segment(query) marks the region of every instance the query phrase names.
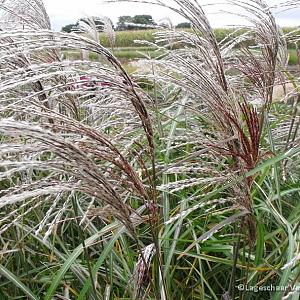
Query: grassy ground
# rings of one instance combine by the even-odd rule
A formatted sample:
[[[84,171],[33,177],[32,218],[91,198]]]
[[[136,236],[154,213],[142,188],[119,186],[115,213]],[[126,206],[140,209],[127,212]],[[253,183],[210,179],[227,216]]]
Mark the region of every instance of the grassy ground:
[[[297,65],[298,61],[298,57],[297,56],[296,50],[292,49],[290,49],[289,52],[289,65]]]
[[[138,45],[134,42],[137,40],[144,40],[148,42],[155,42],[154,33],[158,30],[134,30],[130,31],[116,31],[116,41],[115,43],[116,47],[143,47],[143,45]],[[238,35],[243,31],[233,34],[234,29],[222,28],[215,28],[214,32],[218,41],[220,41],[230,34],[234,37]],[[100,33],[100,41],[102,45],[106,47],[110,47],[110,43],[108,38],[104,33]],[[291,27],[283,28],[284,33],[288,33],[296,29]],[[188,32],[193,31],[190,29],[183,29]],[[294,47],[294,44],[289,46]]]
[[[146,41],[150,43],[155,43],[155,32],[158,30],[133,30],[131,31],[119,31],[115,32],[116,36],[114,47],[113,50],[106,34],[102,33],[99,34],[100,43],[105,47],[111,50],[114,54],[120,61],[126,65],[129,65],[131,61],[142,58],[149,57],[153,58],[157,58],[162,52],[156,51],[155,47],[146,46],[141,43],[137,43],[136,41]],[[221,41],[229,35],[231,34],[233,37],[239,35],[242,31],[233,34],[233,29],[219,28],[214,30],[214,32],[218,41]],[[290,65],[297,65],[297,57],[296,52],[294,48],[294,43],[289,46],[289,55],[290,53],[289,62]],[[64,54],[67,58],[72,59],[81,59],[80,51],[65,51]],[[288,27],[283,29],[284,33],[288,33],[294,30],[296,30],[293,28]],[[92,53],[91,53],[89,57],[92,60],[98,60],[98,56]],[[192,29],[183,29],[186,31],[190,32]]]
[[[155,51],[155,48],[151,47],[120,47],[113,49],[115,50],[110,49],[114,54],[122,63],[127,72],[131,74],[137,71],[138,69],[134,62],[139,59],[148,58],[156,58],[163,54],[159,51]],[[64,53],[65,57],[72,60],[76,60],[81,59],[81,55],[79,51],[65,51]],[[289,53],[289,66],[296,66],[298,58],[297,59],[296,50],[290,48]],[[93,61],[97,61],[99,57],[93,53],[89,53],[89,59]]]
[[[119,47],[113,49],[109,48],[120,61],[126,65],[130,64],[130,62],[138,59],[145,58],[155,58],[159,57],[162,53],[161,51],[156,51],[155,47]],[[81,59],[81,55],[79,51],[64,51],[65,57],[72,60],[76,60]],[[293,66],[297,64],[297,55],[295,49],[289,49],[289,65]],[[89,59],[94,61],[98,60],[98,56],[94,53],[90,53]]]
[[[111,49],[125,65],[126,71],[116,59],[101,47],[79,36],[65,35],[47,30],[37,31],[0,31],[1,64],[0,115],[0,300],[30,299],[35,300],[130,300],[298,300],[300,293],[289,295],[300,286],[300,164],[299,79],[277,62],[280,36],[277,26],[264,5],[259,6],[260,1],[236,1],[249,8],[247,16],[254,11],[255,26],[253,34],[263,53],[254,53],[249,46],[243,60],[236,56],[236,49],[226,48],[232,59],[224,59],[202,10],[191,1],[175,1],[188,17],[192,7],[197,21],[195,25],[202,34],[197,54],[178,51],[177,56],[160,59],[161,65],[155,70],[159,76],[131,76],[125,71],[134,72],[134,66],[131,62],[147,53],[152,57],[159,55],[154,48],[132,46],[132,42],[139,34],[146,38],[150,31],[117,33],[117,48]],[[62,45],[90,50],[90,60],[102,60],[98,64],[87,61],[70,62],[59,59]],[[290,81],[280,89],[293,89],[296,94],[287,101],[275,101],[274,92],[278,81]],[[27,17],[28,7],[20,6],[25,22],[36,21],[36,11]],[[64,51],[65,58],[80,60],[80,51]],[[296,62],[295,50],[290,50],[290,65]],[[190,47],[192,40],[186,39],[183,43]],[[24,2],[42,4],[38,0]],[[270,290],[271,286],[285,289]],[[252,45],[252,39],[243,46]]]

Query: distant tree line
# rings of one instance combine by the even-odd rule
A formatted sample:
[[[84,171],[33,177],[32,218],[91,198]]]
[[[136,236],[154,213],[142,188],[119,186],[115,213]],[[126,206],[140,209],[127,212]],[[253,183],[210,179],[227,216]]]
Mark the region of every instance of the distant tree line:
[[[146,29],[157,26],[156,22],[153,19],[151,15],[135,15],[134,17],[128,16],[120,16],[118,19],[117,25],[116,29],[119,31],[129,30]]]
[[[156,27],[158,24],[154,20],[152,16],[144,14],[145,15],[125,16],[120,16],[117,23],[115,29],[111,19],[110,21],[114,29],[118,31],[136,30],[140,30],[152,28]],[[76,31],[80,30],[80,22],[84,22],[89,23],[88,19],[82,18],[73,24],[69,24],[62,27],[61,31],[65,32],[69,32]],[[93,20],[99,32],[103,31],[104,24],[101,18],[97,17],[90,18]],[[175,28],[191,28],[191,24],[187,22],[177,24]]]
[[[89,24],[92,20],[99,32],[103,31],[104,23],[102,18],[93,16],[95,17],[87,18],[83,18],[79,19],[76,23],[67,25],[62,27],[61,31],[70,33],[71,32],[76,31],[80,31],[80,22],[83,22]],[[109,19],[106,20],[111,23],[112,27],[114,28],[113,22]]]
[[[182,29],[187,28],[191,28],[191,23],[187,22],[182,22],[184,23],[180,23],[175,26],[175,28],[184,28]]]

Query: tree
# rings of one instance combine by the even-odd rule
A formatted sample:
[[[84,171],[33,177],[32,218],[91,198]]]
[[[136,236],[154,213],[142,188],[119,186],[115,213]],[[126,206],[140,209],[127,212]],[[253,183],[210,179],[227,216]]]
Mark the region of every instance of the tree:
[[[103,31],[104,23],[103,19],[99,17],[93,16],[94,17],[86,18],[82,18],[77,21],[76,24],[70,24],[63,27],[62,27],[61,31],[70,33],[71,32],[75,30],[80,30],[80,22],[83,22],[87,24],[90,24],[90,22],[92,19],[95,24],[98,31]],[[106,20],[112,24],[112,28],[114,28],[113,22],[109,19]]]
[[[61,31],[69,33],[73,31],[74,28],[76,28],[76,24],[69,24],[64,26],[63,26],[61,30]]]
[[[79,22],[83,22],[87,24],[90,24],[92,19],[93,23],[94,22],[98,31],[103,31],[104,22],[102,18],[98,17],[91,17],[89,18],[82,18],[77,21],[76,26],[79,27]],[[112,27],[114,27],[113,22],[109,19],[107,17],[108,23],[109,21],[112,25]]]
[[[125,30],[129,30],[146,29],[152,26],[153,26],[157,25],[153,19],[151,15],[135,15],[134,17],[128,16],[120,16],[118,19],[117,26],[117,30],[121,30],[119,31]],[[139,25],[147,25],[146,27],[138,26]],[[138,25],[133,25],[136,24]]]
[[[135,15],[132,20],[133,20],[133,23],[138,24],[151,26],[155,26],[157,25],[153,19],[151,15]],[[140,27],[141,29],[144,27]]]
[[[128,30],[129,30],[129,25],[126,23],[133,23],[132,17],[130,16],[120,16],[118,19],[117,26],[117,30],[121,31]]]
[[[177,24],[175,28],[191,28],[191,23],[187,22],[185,22]]]

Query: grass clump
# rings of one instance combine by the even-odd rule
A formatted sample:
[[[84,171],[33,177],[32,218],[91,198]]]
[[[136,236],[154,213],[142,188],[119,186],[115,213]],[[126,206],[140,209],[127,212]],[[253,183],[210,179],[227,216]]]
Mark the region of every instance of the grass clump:
[[[251,23],[238,34],[219,41],[200,5],[193,1],[172,1],[169,8],[180,14],[193,24],[194,31],[161,30],[155,33],[151,51],[160,53],[159,60],[152,56],[139,62],[143,66],[131,76],[116,57],[119,50],[114,43],[114,34],[109,27],[106,33],[110,41],[110,50],[102,45],[93,22],[85,26],[86,35],[51,32],[49,18],[41,1],[15,1],[4,1],[0,5],[4,20],[25,22],[24,31],[4,25],[1,31],[0,143],[0,233],[2,248],[0,252],[0,298],[6,299],[153,299],[296,299],[295,289],[299,283],[299,198],[300,194],[299,84],[299,77],[288,69],[288,42],[297,45],[298,35],[292,32],[287,35],[278,27],[272,12],[262,0],[252,0],[247,2],[231,1]],[[82,61],[80,56],[73,60],[61,55],[89,51],[89,56]],[[279,87],[282,97],[275,93]],[[272,286],[282,287],[273,291]]]

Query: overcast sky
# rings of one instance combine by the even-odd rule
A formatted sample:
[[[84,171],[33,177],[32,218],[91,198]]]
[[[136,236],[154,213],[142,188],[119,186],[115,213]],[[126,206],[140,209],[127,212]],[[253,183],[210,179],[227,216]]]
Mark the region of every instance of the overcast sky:
[[[168,18],[175,24],[184,21],[182,18],[166,9],[157,6],[135,3],[105,3],[101,0],[44,0],[44,2],[51,19],[53,29],[60,30],[62,26],[72,23],[74,23],[80,18],[86,16],[106,16],[112,19],[115,24],[119,16],[125,15],[148,14],[152,15],[156,22],[162,21],[164,19]],[[209,4],[213,4],[215,5],[204,6],[204,9],[207,13],[213,27],[221,27],[240,24],[244,22],[237,17],[220,11],[220,10],[233,12],[232,6],[222,4],[217,5],[216,3],[225,1],[211,0],[200,0],[199,3]],[[295,26],[300,25],[300,8],[282,13],[276,13],[278,24],[282,26]],[[280,0],[268,0],[267,2],[272,6],[281,2]]]

